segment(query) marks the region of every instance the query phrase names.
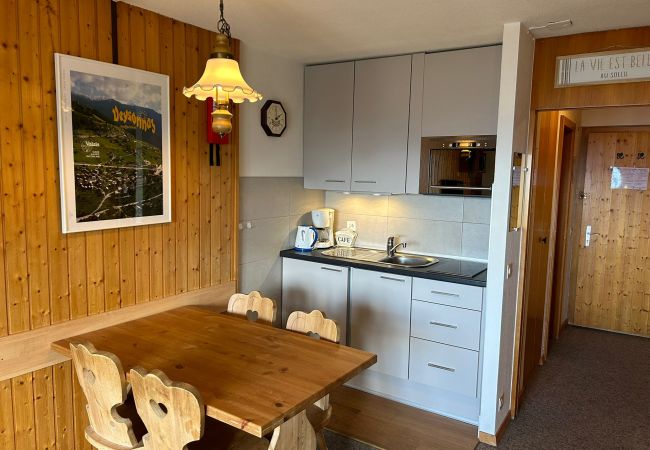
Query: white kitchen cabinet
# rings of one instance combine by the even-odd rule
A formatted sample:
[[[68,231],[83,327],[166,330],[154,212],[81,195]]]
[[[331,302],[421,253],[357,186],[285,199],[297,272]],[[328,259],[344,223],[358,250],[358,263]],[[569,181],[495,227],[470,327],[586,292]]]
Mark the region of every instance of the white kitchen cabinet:
[[[303,167],[305,188],[350,191],[352,147],[353,103],[355,62],[339,63],[305,67],[304,90],[303,145],[304,152]]]
[[[351,190],[361,192],[390,193],[405,193],[407,152],[409,132],[409,117],[411,82],[411,55],[355,61],[352,169]]]
[[[317,309],[323,312],[330,319],[335,320],[341,331],[341,343],[345,344],[347,337],[346,329],[348,314],[348,280],[349,268],[287,258],[283,258],[282,277],[282,327],[286,326],[287,319],[290,313],[297,310],[308,312]]]
[[[481,330],[481,312],[421,301],[412,300],[411,333],[413,337],[450,345],[476,351],[479,351]]]
[[[411,278],[398,275],[352,268],[350,275],[350,346],[378,354],[378,362],[367,370],[377,372],[403,379],[408,379],[410,324],[411,298]]]
[[[501,45],[453,51],[430,53],[425,56],[421,135],[428,136],[495,135],[497,130],[497,123],[501,59]]]

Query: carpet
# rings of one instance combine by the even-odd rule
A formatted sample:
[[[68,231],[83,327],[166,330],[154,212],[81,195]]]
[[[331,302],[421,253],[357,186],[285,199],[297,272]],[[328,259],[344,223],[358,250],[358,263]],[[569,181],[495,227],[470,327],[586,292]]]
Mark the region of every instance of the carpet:
[[[373,446],[326,429],[324,431],[324,436],[329,450],[383,450],[378,447]]]
[[[552,346],[546,363],[538,369],[526,390],[519,414],[509,425],[499,445],[498,449],[546,449],[550,450],[577,449],[618,449],[633,450],[650,449],[650,339],[575,327],[567,327],[558,342]],[[476,449],[487,450],[493,448],[480,443]]]

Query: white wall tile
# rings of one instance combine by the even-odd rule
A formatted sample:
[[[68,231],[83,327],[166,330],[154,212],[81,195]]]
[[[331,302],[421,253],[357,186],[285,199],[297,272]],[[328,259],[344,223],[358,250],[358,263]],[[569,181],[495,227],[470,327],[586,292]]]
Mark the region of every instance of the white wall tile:
[[[243,264],[273,257],[278,257],[278,253],[288,245],[292,221],[291,217],[280,217],[275,218],[251,220],[252,225],[251,229],[244,228],[240,233],[241,252],[240,263]]]
[[[349,213],[369,215],[380,216],[388,216],[388,196],[379,196],[359,194],[345,194],[338,192],[327,191],[326,194],[326,203],[327,207],[333,208],[339,213]]]
[[[240,220],[258,219],[262,218],[283,217],[290,215],[291,211],[291,179],[287,178],[258,178],[245,177],[240,179]]]
[[[388,216],[393,217],[423,219],[460,222],[463,220],[463,197],[449,196],[406,195],[388,196]]]
[[[354,219],[357,223],[357,229],[358,237],[355,245],[363,247],[375,247],[384,248],[388,234],[387,227],[388,218],[385,216],[376,216],[352,214],[343,213],[341,214],[335,214],[335,231],[346,227],[346,221]]]
[[[290,194],[290,214],[293,215],[309,213],[314,209],[321,208],[325,205],[325,191],[309,189],[304,189],[303,184],[303,178],[294,178],[291,183]]]
[[[482,224],[464,223],[462,227],[462,251],[461,256],[466,257],[485,259],[488,259],[489,239],[489,224]]]
[[[491,203],[491,198],[466,197],[464,198],[463,215],[462,221],[468,223],[475,223],[488,224],[490,223]]]
[[[461,238],[462,230],[459,223],[455,222],[436,221],[419,219],[397,218],[388,218],[388,234],[396,236],[398,242],[407,242],[406,252],[410,251],[430,254],[449,255],[456,256],[461,254]]]

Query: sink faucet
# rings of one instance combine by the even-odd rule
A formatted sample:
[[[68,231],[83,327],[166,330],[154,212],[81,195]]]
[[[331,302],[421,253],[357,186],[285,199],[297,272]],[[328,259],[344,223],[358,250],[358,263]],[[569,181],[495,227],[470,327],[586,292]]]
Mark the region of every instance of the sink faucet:
[[[387,256],[390,257],[394,256],[396,251],[400,246],[404,248],[406,248],[406,242],[395,244],[395,237],[393,236],[389,236],[387,240],[387,245],[386,249],[387,253]]]

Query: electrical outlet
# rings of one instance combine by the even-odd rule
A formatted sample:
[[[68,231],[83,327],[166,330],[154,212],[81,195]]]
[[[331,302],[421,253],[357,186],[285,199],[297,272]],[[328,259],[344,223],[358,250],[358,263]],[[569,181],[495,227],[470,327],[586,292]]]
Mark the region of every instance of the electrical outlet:
[[[498,409],[501,410],[503,408],[504,404],[504,397],[502,394],[499,398],[498,403]]]
[[[509,279],[512,275],[513,268],[513,264],[512,263],[508,263],[510,264],[507,264],[506,277],[507,278]]]
[[[346,226],[346,228],[350,229],[354,231],[358,230],[357,229],[357,222],[353,220],[349,220],[351,221],[347,221]]]

